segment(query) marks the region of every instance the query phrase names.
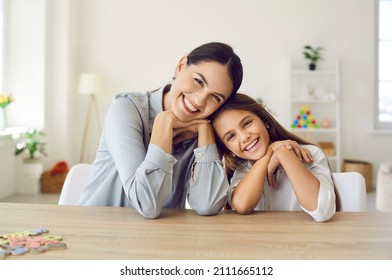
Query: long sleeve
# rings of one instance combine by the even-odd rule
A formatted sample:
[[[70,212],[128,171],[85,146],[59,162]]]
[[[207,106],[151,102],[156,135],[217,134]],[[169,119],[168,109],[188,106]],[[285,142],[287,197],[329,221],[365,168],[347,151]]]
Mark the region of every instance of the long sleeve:
[[[146,140],[143,135],[148,132],[144,130],[142,118],[147,118],[148,116],[142,116],[149,110],[139,110],[130,99],[124,98],[118,98],[109,111],[105,133],[105,137],[109,151],[113,158],[114,162],[117,167],[124,191],[134,208],[145,217],[150,218],[155,218],[159,216],[165,200],[170,194],[172,182],[173,169],[176,159],[171,155],[166,153],[159,147],[152,144],[148,145],[147,152],[145,146]]]
[[[312,146],[305,146],[311,150],[313,158],[313,162],[308,167],[311,173],[319,180],[320,184],[317,209],[313,211],[308,211],[301,206],[302,209],[310,215],[312,216],[315,221],[322,222],[326,221],[332,218],[336,211],[335,196],[334,186],[330,169],[328,165],[327,159],[323,152],[318,147]]]
[[[106,116],[104,128],[96,158],[94,164],[93,179],[84,189],[79,204],[88,205],[126,206],[133,207],[142,215],[148,218],[155,218],[159,216],[165,200],[170,195],[172,182],[173,168],[176,158],[154,145],[149,145],[150,133],[149,122],[150,118],[149,101],[144,95],[131,96],[127,94],[119,94],[114,98]]]
[[[196,161],[193,167],[196,170],[194,178],[190,178],[191,181],[188,199],[191,207],[200,215],[213,215],[218,213],[223,207],[225,203],[229,185],[217,148],[216,144],[211,144],[206,146],[195,149],[194,153]]]

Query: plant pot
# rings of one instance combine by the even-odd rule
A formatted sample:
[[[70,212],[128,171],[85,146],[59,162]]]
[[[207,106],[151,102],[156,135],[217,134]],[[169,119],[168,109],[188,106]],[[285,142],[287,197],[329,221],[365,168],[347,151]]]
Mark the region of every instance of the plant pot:
[[[40,179],[43,172],[43,165],[42,160],[38,159],[35,159],[25,158],[23,164],[23,185],[21,189],[22,194],[33,195],[38,194],[40,191],[41,186],[40,185]]]
[[[311,63],[310,65],[309,63],[309,70],[313,71],[316,70],[316,64],[315,63]]]
[[[6,130],[4,129],[7,127],[7,123],[6,108],[4,108],[0,107],[0,131]]]

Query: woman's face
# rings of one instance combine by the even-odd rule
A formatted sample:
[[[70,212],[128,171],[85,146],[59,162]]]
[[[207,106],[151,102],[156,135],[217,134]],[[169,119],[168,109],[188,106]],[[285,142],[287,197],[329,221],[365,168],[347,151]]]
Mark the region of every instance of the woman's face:
[[[173,82],[169,93],[165,95],[164,110],[171,110],[178,119],[185,122],[196,119],[203,119],[207,117],[217,110],[229,97],[232,91],[233,86],[226,66],[215,62],[205,62],[195,65],[186,65],[186,56],[180,62],[176,70],[176,78]]]
[[[238,157],[248,160],[258,160],[266,154],[268,146],[270,142],[269,134],[262,120],[256,114],[243,110],[223,110],[213,122],[213,126],[218,136],[227,148]]]

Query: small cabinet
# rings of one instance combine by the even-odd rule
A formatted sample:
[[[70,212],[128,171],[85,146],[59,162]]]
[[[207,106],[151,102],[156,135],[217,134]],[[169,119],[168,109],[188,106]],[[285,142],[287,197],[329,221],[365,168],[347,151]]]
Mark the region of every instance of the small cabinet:
[[[340,131],[341,133],[340,116],[340,64],[339,60],[335,60],[328,63],[320,63],[316,70],[309,70],[306,64],[302,61],[291,61],[291,103],[290,110],[291,122],[289,125],[291,132],[319,146],[327,156],[333,172],[340,172],[341,168]]]

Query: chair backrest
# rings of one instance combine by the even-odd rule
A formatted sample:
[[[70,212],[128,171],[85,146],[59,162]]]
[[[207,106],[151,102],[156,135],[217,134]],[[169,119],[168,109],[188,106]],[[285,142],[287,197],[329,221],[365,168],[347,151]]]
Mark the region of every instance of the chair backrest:
[[[92,170],[92,165],[85,163],[81,163],[73,166],[69,171],[63,185],[58,204],[61,205],[77,205],[81,192],[82,188],[87,184],[91,176]]]
[[[348,212],[363,212],[367,211],[366,187],[366,183],[363,175],[357,172],[341,172],[339,173],[333,173],[333,177],[335,181],[336,187],[339,193],[341,200],[341,211]]]

